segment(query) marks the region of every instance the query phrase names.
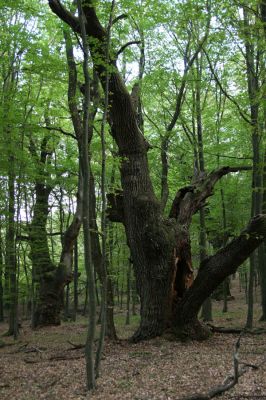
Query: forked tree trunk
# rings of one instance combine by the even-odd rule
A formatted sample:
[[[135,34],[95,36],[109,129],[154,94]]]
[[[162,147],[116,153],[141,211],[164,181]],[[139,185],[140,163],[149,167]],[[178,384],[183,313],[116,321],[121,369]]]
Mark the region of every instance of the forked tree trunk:
[[[49,198],[52,188],[47,182],[47,174],[46,170],[51,156],[50,150],[47,150],[50,136],[48,135],[43,138],[41,145],[41,151],[39,156],[35,144],[31,139],[31,151],[32,155],[37,162],[38,175],[36,179],[35,190],[35,202],[33,212],[33,217],[29,229],[30,257],[32,262],[33,278],[33,284],[36,288],[36,305],[33,311],[32,325],[33,327],[49,325],[56,325],[60,324],[60,314],[63,303],[63,289],[72,279],[72,263],[73,249],[79,230],[81,223],[81,213],[82,193],[81,186],[82,180],[80,176],[76,212],[72,222],[66,231],[63,238],[62,249],[59,265],[57,267],[52,261],[50,255],[46,228],[49,209]]]
[[[155,196],[150,177],[147,157],[148,145],[138,127],[135,113],[130,96],[117,70],[115,60],[111,60],[109,87],[110,92],[109,119],[113,136],[119,148],[122,192],[108,197],[112,204],[108,217],[124,223],[133,264],[137,287],[141,303],[141,320],[139,328],[133,336],[133,340],[147,339],[162,334],[167,325],[190,336],[205,337],[207,333],[200,326],[196,316],[203,302],[224,279],[235,270],[263,240],[266,230],[266,219],[263,215],[253,219],[247,229],[236,239],[212,257],[208,258],[202,262],[197,278],[193,281],[189,228],[193,214],[204,206],[206,198],[212,194],[215,183],[225,174],[242,169],[225,167],[199,178],[196,182],[178,191],[171,210],[169,218],[164,218],[160,203]],[[86,20],[87,34],[97,40],[97,47],[94,40],[89,41],[92,58],[101,83],[105,89],[105,51],[106,33],[98,20],[92,1],[83,1],[83,9]],[[72,27],[75,32],[80,33],[80,27],[78,19],[65,9],[59,0],[49,0],[49,4],[53,12]]]
[[[65,232],[63,239],[63,245],[59,265],[57,266],[52,263],[50,256],[46,230],[46,226],[49,209],[48,204],[50,189],[41,184],[36,185],[36,201],[34,209],[34,216],[31,224],[29,233],[31,248],[30,255],[34,272],[35,282],[39,287],[38,291],[36,308],[32,324],[34,328],[35,326],[56,325],[60,324],[60,314],[63,304],[64,287],[73,280],[72,266],[74,246],[81,226],[82,200],[82,179],[80,176],[76,212],[70,225]]]
[[[46,225],[48,213],[48,200],[49,192],[45,185],[45,179],[43,171],[43,183],[39,183],[39,189],[36,185],[36,202],[34,215],[38,215],[36,222],[34,218],[31,227],[37,230],[33,240],[34,231],[32,228],[30,236],[32,248],[32,260],[36,265],[36,270],[40,270],[41,276],[36,276],[40,286],[39,289],[38,304],[36,308],[34,322],[34,326],[41,325],[55,325],[60,323],[60,312],[62,308],[63,291],[65,286],[72,281],[73,277],[72,267],[74,246],[80,230],[82,220],[83,206],[83,178],[81,173],[79,173],[79,179],[76,211],[72,222],[64,234],[62,242],[62,249],[59,266],[55,266],[51,261],[47,242]],[[68,97],[69,108],[76,138],[80,157],[83,148],[82,139],[83,134],[82,129],[82,122],[80,117],[76,98],[77,82],[77,72],[73,52],[73,48],[69,32],[64,31],[69,76]],[[101,270],[102,258],[99,240],[98,229],[96,221],[96,211],[95,186],[92,171],[90,171],[89,208],[90,221],[92,249],[93,263],[101,281],[104,278]],[[107,316],[108,326],[107,333],[109,337],[116,338],[113,316],[112,299],[112,290],[111,283],[108,281],[108,309]],[[98,82],[94,77],[92,83],[94,86],[93,106],[89,113],[90,124],[89,122],[88,142],[90,143],[93,131],[93,121],[96,114],[99,98],[98,100],[97,88]],[[37,190],[48,191],[44,199],[44,195],[37,196]],[[41,158],[45,163],[45,150]],[[40,265],[40,258],[45,261]],[[43,255],[39,254],[43,248]]]

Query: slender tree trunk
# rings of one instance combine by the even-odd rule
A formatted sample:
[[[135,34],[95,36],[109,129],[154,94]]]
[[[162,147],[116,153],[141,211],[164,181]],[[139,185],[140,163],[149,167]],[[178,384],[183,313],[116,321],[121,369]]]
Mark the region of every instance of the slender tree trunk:
[[[117,340],[117,336],[116,331],[114,320],[114,282],[112,277],[113,271],[113,251],[114,243],[113,228],[111,223],[107,219],[107,224],[108,236],[109,240],[108,241],[108,252],[109,256],[107,259],[109,262],[107,266],[108,277],[107,288],[107,308],[106,317],[107,321],[106,332],[106,336],[110,339]]]
[[[102,273],[101,302],[101,327],[99,341],[96,353],[95,362],[95,376],[98,378],[104,343],[107,321],[107,307],[108,309],[107,300],[108,283],[107,262],[107,231],[106,208],[106,149],[105,126],[107,121],[107,117],[109,98],[109,70],[106,68],[105,77],[105,87],[104,108],[101,129],[101,205],[101,214],[102,252],[101,269]],[[105,62],[107,66],[109,63],[109,52],[111,36],[111,29],[115,4],[115,0],[112,0],[106,39]]]
[[[15,340],[18,334],[17,297],[17,261],[16,254],[15,231],[15,185],[14,156],[10,154],[9,159],[8,189],[8,199],[9,203],[8,208],[8,222],[6,238],[6,266],[9,271],[10,286],[9,297],[9,326],[8,330],[7,335],[14,335]]]
[[[81,0],[77,0],[78,10],[78,14],[79,22],[81,27],[82,47],[84,59],[83,62],[83,73],[85,81],[83,107],[82,140],[82,148],[81,167],[83,178],[83,220],[84,252],[85,266],[88,284],[89,304],[89,317],[87,335],[85,347],[86,373],[87,389],[91,390],[95,388],[95,378],[94,345],[94,341],[96,330],[96,303],[95,280],[94,266],[92,260],[90,226],[90,195],[89,191],[90,173],[90,164],[88,142],[89,144],[89,117],[90,95],[90,79],[88,69],[88,38],[85,29],[85,23]]]
[[[264,242],[260,247],[258,251],[259,251],[259,269],[260,275],[261,297],[262,314],[260,320],[261,321],[266,321],[266,270],[265,266],[266,254],[266,246]],[[263,189],[262,204],[262,213],[266,213],[266,148],[264,151],[264,161],[263,168],[262,185]],[[262,68],[263,68],[264,82],[262,86],[263,100],[263,115],[264,119],[263,126],[263,134],[265,138],[266,132],[266,85],[265,81],[266,69],[265,63]],[[260,17],[263,24],[264,34],[264,43],[266,46],[266,1],[262,0],[260,3]]]
[[[260,164],[261,160],[260,147],[259,116],[259,105],[258,101],[259,85],[255,64],[255,47],[251,35],[251,29],[249,25],[249,17],[245,6],[243,9],[244,16],[246,61],[246,67],[248,86],[248,91],[250,106],[250,110],[252,133],[253,166],[252,183],[252,187],[251,216],[258,215],[261,211],[261,168]],[[253,298],[254,276],[257,264],[255,255],[253,253],[250,259],[250,273],[248,295],[248,311],[246,325],[248,328],[252,328],[253,320]]]
[[[67,284],[65,288],[65,305],[64,310],[65,318],[66,322],[69,318],[70,314],[69,309],[70,295],[70,291],[69,284]]]
[[[127,309],[126,320],[125,324],[128,325],[130,325],[130,310],[131,292],[131,263],[129,262],[127,273]]]
[[[202,115],[201,92],[202,70],[202,56],[200,53],[196,58],[197,73],[196,76],[196,94],[195,98],[196,102],[196,107],[197,135],[198,161],[199,170],[198,173],[200,175],[205,173],[204,149],[203,142],[203,136]],[[207,245],[206,230],[205,215],[205,211],[202,207],[199,211],[200,215],[200,233],[199,237],[200,255],[200,262],[202,263],[207,256]],[[208,297],[204,302],[202,306],[202,313],[201,315],[204,321],[212,321],[212,304],[211,297]]]
[[[3,270],[4,272],[3,265],[3,249],[2,236],[1,227],[2,229],[1,218],[0,220],[0,322],[3,322],[4,320],[4,299],[3,280]]]
[[[266,254],[266,247],[264,242],[259,248],[258,250],[259,264],[260,280],[261,294],[261,298],[262,314],[260,318],[260,321],[266,321],[266,270],[265,266]],[[265,151],[264,158],[263,179],[263,192],[262,209],[262,213],[266,213],[266,153]],[[266,122],[265,124],[265,129],[266,127]]]
[[[88,294],[89,296],[88,289],[89,291],[88,284],[88,279],[86,279],[85,294],[84,305],[82,315],[85,316],[86,316],[87,312],[88,304]]]
[[[256,264],[255,254],[250,255],[249,273],[248,290],[247,294],[248,306],[248,310],[246,323],[246,327],[250,329],[252,328],[253,324],[253,315],[254,295],[254,280]]]
[[[228,292],[229,278],[226,278],[224,282],[223,283],[223,308],[222,312],[224,313],[228,312],[228,302],[227,300],[228,296]]]
[[[73,317],[73,321],[77,321],[76,320],[78,309],[78,279],[79,275],[78,266],[78,241],[76,240],[74,248],[74,302]]]

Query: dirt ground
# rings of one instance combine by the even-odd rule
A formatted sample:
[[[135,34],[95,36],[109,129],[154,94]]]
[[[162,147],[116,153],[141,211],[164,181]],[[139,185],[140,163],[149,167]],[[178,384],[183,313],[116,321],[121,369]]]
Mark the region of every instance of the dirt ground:
[[[150,341],[132,345],[126,340],[136,327],[136,318],[129,327],[125,325],[124,313],[120,312],[116,318],[120,340],[116,343],[106,342],[100,377],[97,382],[97,388],[93,393],[85,394],[85,363],[82,349],[74,349],[70,342],[78,344],[85,343],[86,331],[86,320],[82,318],[75,323],[63,323],[61,326],[32,331],[27,322],[23,321],[20,337],[16,343],[10,338],[2,338],[9,345],[0,349],[0,399],[29,400],[68,400],[72,399],[113,400],[169,400],[180,399],[198,392],[204,393],[212,387],[223,383],[226,377],[232,373],[234,347],[239,335],[233,334],[214,334],[209,340],[202,342],[185,342],[170,341],[165,338],[156,338]],[[266,400],[266,333],[256,335],[246,334],[242,337],[239,356],[240,361],[251,364],[261,364],[259,369],[250,368],[239,380],[238,384],[231,390],[219,397],[219,399],[249,400]],[[214,302],[214,322],[215,326],[239,327],[244,325],[247,307],[244,302],[243,293],[238,293],[237,286],[233,293],[237,299],[229,302],[229,312],[222,314],[222,302]],[[266,324],[257,322],[259,315],[259,305],[255,304],[255,326],[266,329]],[[6,331],[8,325],[2,324],[0,328],[0,334]]]

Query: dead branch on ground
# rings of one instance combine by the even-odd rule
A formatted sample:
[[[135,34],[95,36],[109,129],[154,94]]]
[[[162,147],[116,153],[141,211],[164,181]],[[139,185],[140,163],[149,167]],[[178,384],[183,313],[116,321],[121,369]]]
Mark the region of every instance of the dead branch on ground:
[[[182,400],[209,400],[229,390],[237,384],[240,377],[245,374],[248,370],[250,368],[258,370],[262,364],[266,363],[266,355],[263,359],[258,365],[251,364],[239,362],[239,351],[241,338],[244,332],[243,329],[235,345],[235,350],[233,356],[233,363],[234,373],[228,376],[222,384],[214,387],[210,389],[207,393],[197,393],[187,397],[182,398]],[[243,364],[243,367],[239,368],[239,364]]]
[[[253,329],[237,328],[228,328],[220,326],[215,326],[209,323],[207,324],[211,331],[215,333],[234,334],[239,334],[244,331],[249,334],[254,335],[266,334],[266,329],[262,328]]]

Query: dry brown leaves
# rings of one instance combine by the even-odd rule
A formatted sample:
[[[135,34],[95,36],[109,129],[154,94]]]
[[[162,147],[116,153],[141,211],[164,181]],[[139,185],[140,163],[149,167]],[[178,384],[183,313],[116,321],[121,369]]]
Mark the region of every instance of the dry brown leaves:
[[[74,324],[66,323],[59,327],[45,329],[32,332],[25,322],[18,344],[0,349],[0,400],[35,400],[39,399],[54,400],[88,399],[95,400],[169,400],[180,399],[196,392],[205,392],[211,387],[221,384],[232,370],[232,358],[237,335],[226,334],[216,334],[207,341],[185,343],[169,341],[163,338],[157,338],[148,342],[133,344],[123,340],[115,344],[107,342],[105,346],[104,355],[101,368],[101,375],[97,382],[97,389],[92,393],[88,395],[85,390],[85,366],[82,349],[70,350],[69,340],[75,343],[84,343],[86,334],[86,326],[83,322]],[[266,400],[266,362],[257,370],[251,370],[241,377],[238,384],[229,392],[219,397],[223,400],[228,399],[242,400],[249,399]],[[241,340],[240,360],[252,364],[259,364],[266,355],[266,334],[260,335],[245,335]],[[231,302],[228,309],[234,309],[234,325],[242,323],[240,314],[238,321],[235,320],[238,308],[241,310],[244,306]],[[215,321],[218,325],[231,326],[232,322],[228,316]],[[3,333],[7,326],[1,325],[0,329]],[[12,343],[12,339],[5,339],[5,343]],[[221,308],[221,304],[217,303],[216,307]]]

